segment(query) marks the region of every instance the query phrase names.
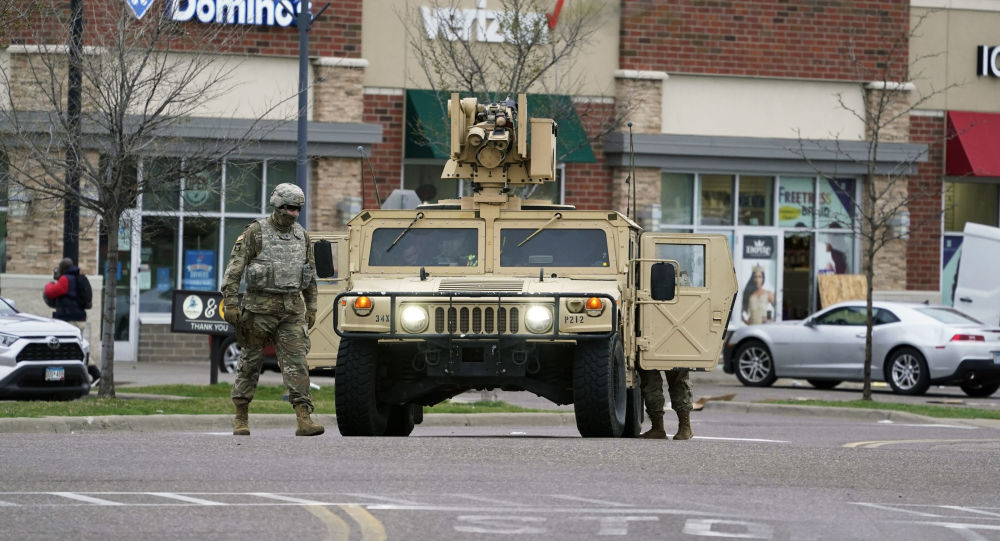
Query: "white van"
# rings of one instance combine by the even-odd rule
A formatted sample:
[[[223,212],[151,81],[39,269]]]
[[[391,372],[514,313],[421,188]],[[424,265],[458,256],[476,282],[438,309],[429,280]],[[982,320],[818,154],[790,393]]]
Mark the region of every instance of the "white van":
[[[953,300],[955,308],[972,316],[988,325],[995,326],[1000,325],[1000,265],[1000,228],[967,222],[965,226]]]

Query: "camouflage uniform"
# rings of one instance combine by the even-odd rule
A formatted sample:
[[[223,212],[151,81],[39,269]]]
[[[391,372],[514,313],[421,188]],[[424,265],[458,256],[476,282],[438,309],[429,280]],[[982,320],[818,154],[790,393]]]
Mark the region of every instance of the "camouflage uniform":
[[[689,376],[689,371],[685,369],[674,369],[665,372],[669,394],[671,399],[671,407],[675,412],[692,410],[692,389]],[[662,385],[662,380],[658,370],[640,370],[641,384],[641,392],[647,414],[651,416],[655,413],[663,414],[665,401]]]
[[[237,238],[227,265],[221,290],[227,307],[237,307],[240,281],[246,273],[247,288],[236,324],[236,337],[242,351],[231,396],[237,407],[248,404],[254,397],[263,361],[263,347],[273,342],[291,404],[312,413],[313,409],[306,356],[311,345],[307,334],[308,326],[314,321],[317,308],[317,290],[314,258],[308,233],[290,216],[277,209],[275,194],[270,200],[276,209],[272,215],[254,222]],[[291,186],[301,199],[298,204],[305,203],[301,190],[290,184],[282,184],[274,189],[279,196],[283,187]]]

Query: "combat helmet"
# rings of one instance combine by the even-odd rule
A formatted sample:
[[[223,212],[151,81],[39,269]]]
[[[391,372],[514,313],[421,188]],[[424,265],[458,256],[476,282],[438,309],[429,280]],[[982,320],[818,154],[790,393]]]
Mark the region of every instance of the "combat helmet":
[[[290,183],[277,184],[271,194],[269,201],[270,205],[276,209],[284,205],[292,205],[302,207],[305,203],[305,197],[303,192],[297,185]]]

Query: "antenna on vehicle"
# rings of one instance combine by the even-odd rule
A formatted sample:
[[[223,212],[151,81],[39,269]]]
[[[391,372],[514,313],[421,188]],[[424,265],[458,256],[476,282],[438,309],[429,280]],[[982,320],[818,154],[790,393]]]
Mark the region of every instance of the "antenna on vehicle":
[[[362,170],[364,166],[366,158],[368,163],[368,168],[371,176],[371,180],[374,188],[377,205],[379,207],[381,207],[382,203],[378,190],[373,168],[370,159],[366,156],[364,147],[360,145],[357,148],[362,158]],[[363,177],[363,170],[362,174]]]
[[[630,198],[631,202],[631,211],[630,215],[631,219],[635,220],[637,219],[636,208],[636,189],[634,177],[634,150],[632,126],[632,122],[631,121],[627,123],[629,131],[629,143],[630,165],[629,174],[626,181],[627,188],[631,188]]]

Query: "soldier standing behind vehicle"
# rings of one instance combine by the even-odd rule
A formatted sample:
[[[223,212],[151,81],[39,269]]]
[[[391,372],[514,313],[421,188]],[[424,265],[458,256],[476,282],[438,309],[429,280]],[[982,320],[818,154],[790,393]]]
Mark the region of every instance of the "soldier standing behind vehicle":
[[[241,355],[231,396],[236,409],[233,435],[250,435],[248,411],[256,390],[263,361],[263,348],[268,343],[274,344],[284,383],[297,417],[297,437],[323,434],[324,427],[313,422],[310,417],[313,410],[306,356],[311,345],[306,330],[314,324],[317,310],[317,290],[314,258],[308,233],[296,221],[305,200],[303,191],[294,184],[284,183],[275,187],[268,202],[275,208],[271,216],[253,222],[236,240],[221,289],[224,299],[224,319],[235,327]],[[246,273],[246,291],[241,308],[238,296],[239,284]]]
[[[668,389],[671,400],[671,407],[676,412],[678,419],[678,429],[674,436],[674,440],[684,440],[691,439],[693,435],[690,424],[690,413],[692,409],[692,393],[688,369],[679,368],[665,371]],[[640,369],[641,391],[647,414],[650,418],[652,425],[650,430],[640,435],[641,438],[652,439],[668,439],[664,427],[664,412],[665,400],[663,390],[663,383],[658,370],[644,370]]]

